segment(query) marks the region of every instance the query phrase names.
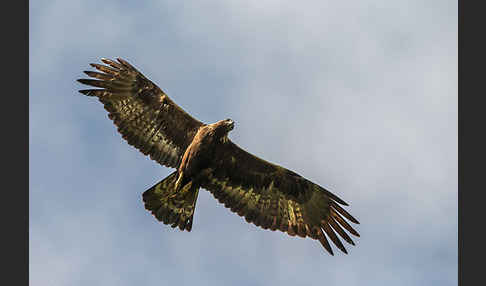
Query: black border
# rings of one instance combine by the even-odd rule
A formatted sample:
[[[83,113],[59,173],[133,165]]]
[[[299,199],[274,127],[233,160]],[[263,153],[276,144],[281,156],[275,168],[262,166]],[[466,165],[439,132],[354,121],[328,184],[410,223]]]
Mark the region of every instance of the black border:
[[[28,261],[29,239],[28,235],[29,223],[29,202],[28,198],[29,182],[29,171],[28,167],[29,161],[28,119],[29,97],[29,66],[28,62],[29,56],[29,19],[28,0],[13,1],[4,6],[4,15],[1,19],[2,33],[2,98],[1,108],[2,126],[1,137],[2,145],[3,164],[2,181],[7,181],[7,186],[2,186],[2,202],[1,213],[3,220],[7,224],[2,226],[2,243],[4,267],[2,273],[2,283],[13,285],[29,285],[29,268]]]
[[[481,179],[484,175],[483,157],[482,151],[486,145],[483,136],[485,130],[484,125],[485,106],[475,101],[486,96],[483,85],[485,74],[483,66],[485,47],[483,43],[484,37],[483,9],[470,5],[477,2],[467,2],[469,9],[465,10],[464,0],[458,0],[458,7],[458,86],[458,173],[458,279],[459,285],[479,285],[484,284],[484,259],[482,259],[484,240],[482,234],[484,223],[484,214],[486,199],[484,199],[484,184]],[[466,167],[466,161],[477,163],[472,166]],[[469,140],[465,139],[468,134]]]

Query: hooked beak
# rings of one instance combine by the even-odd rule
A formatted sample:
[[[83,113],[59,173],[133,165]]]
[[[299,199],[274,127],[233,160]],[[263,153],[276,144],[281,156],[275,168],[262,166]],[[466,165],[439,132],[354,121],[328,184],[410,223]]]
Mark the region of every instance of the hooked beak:
[[[230,120],[229,125],[230,130],[233,130],[235,125],[235,122],[232,120]]]

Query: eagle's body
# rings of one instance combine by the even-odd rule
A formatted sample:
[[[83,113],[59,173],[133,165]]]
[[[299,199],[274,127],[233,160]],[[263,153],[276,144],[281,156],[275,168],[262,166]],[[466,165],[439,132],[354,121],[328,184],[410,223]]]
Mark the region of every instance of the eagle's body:
[[[347,205],[343,200],[320,186],[287,169],[261,159],[245,151],[228,139],[228,132],[234,128],[234,123],[231,119],[222,120],[212,124],[205,124],[193,118],[173,102],[163,91],[124,60],[118,58],[118,62],[102,59],[108,65],[90,64],[104,73],[88,71],[84,73],[99,80],[82,79],[77,81],[103,89],[79,90],[85,95],[98,97],[114,122],[124,139],[157,162],[168,167],[176,168],[176,171],[143,193],[143,199],[146,208],[159,220],[166,224],[188,231],[192,228],[193,216],[199,189],[203,188],[211,192],[220,202],[252,223],[265,229],[280,230],[292,236],[310,237],[319,241],[329,253],[333,254],[325,234],[329,237],[338,248],[347,253],[336,232],[350,244],[354,243],[344,229],[356,236],[360,236],[344,218],[354,223],[359,222],[339,205]]]
[[[176,184],[174,189],[177,191],[188,182],[193,182],[193,184],[199,187],[201,175],[210,168],[210,164],[215,152],[218,148],[220,144],[225,144],[227,141],[227,133],[233,129],[234,123],[232,120],[228,119],[211,124],[201,126],[185,151],[180,164],[178,168]]]
[[[192,141],[185,151],[178,169],[179,177],[182,173],[189,178],[195,176],[202,170],[210,165],[210,161],[214,155],[214,151],[218,148],[218,145],[227,142],[227,133],[232,129],[234,125],[233,121],[229,120],[224,120],[211,124],[201,126],[198,130]]]

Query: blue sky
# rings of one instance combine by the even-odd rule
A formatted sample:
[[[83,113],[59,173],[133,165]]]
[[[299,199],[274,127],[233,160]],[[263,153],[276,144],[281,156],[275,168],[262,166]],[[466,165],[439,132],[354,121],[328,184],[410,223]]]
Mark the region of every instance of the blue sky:
[[[31,285],[188,285],[391,285],[457,285],[457,1],[451,1],[283,1],[268,0],[218,1],[48,1],[30,1],[30,72],[29,129],[30,177],[29,268]],[[290,169],[329,189],[350,204],[349,210],[361,223],[357,228],[361,235],[355,247],[348,246],[349,254],[327,255],[318,242],[260,229],[225,208],[206,191],[199,192],[192,233],[180,232],[158,222],[144,208],[140,194],[172,171],[155,163],[121,139],[100,103],[76,92],[82,86],[75,81],[101,57],[121,57],[129,61],[163,89],[174,101],[198,119],[210,123],[229,117],[236,121],[236,128],[230,134],[231,139],[252,153]]]

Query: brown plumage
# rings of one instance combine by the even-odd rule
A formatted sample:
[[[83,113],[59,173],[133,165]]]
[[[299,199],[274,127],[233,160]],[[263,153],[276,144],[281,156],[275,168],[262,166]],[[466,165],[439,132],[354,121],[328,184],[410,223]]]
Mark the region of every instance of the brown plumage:
[[[159,221],[190,232],[199,188],[203,188],[211,192],[219,201],[246,220],[264,229],[279,230],[287,233],[292,236],[308,237],[318,240],[329,253],[333,254],[328,238],[343,252],[347,252],[338,235],[351,245],[355,244],[346,231],[359,238],[358,232],[347,222],[360,223],[339,205],[348,205],[337,196],[320,186],[287,169],[259,158],[245,151],[228,139],[227,135],[234,127],[234,123],[231,119],[222,120],[213,124],[205,124],[193,118],[176,104],[156,85],[144,76],[126,61],[120,59],[116,61],[101,59],[106,65],[90,64],[101,72],[85,71],[87,75],[96,79],[78,79],[80,83],[101,88],[95,89],[79,90],[85,95],[97,97],[102,103],[124,139],[143,153],[163,165],[178,169],[170,175],[142,194],[145,206]]]

